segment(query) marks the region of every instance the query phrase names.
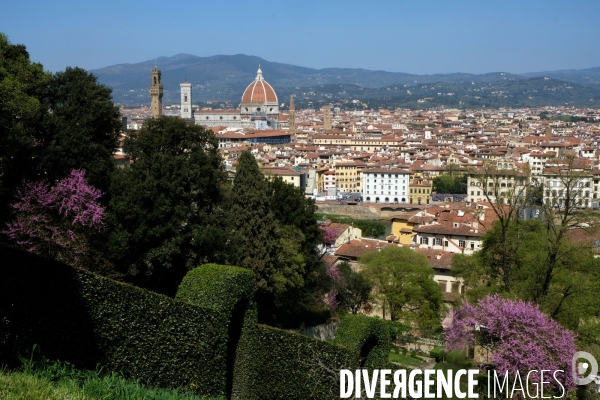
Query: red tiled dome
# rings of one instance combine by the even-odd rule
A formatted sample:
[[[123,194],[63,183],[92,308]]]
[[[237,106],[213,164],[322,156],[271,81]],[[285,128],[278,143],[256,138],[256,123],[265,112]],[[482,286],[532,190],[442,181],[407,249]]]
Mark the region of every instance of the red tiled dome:
[[[244,93],[242,97],[242,103],[273,103],[277,104],[278,102],[277,97],[273,89],[270,84],[265,81],[262,75],[262,72],[259,65],[257,76],[253,82],[248,86]]]

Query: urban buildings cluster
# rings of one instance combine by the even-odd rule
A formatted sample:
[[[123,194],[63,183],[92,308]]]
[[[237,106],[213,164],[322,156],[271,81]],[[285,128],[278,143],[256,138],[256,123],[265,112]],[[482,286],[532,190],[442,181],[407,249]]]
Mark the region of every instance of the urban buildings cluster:
[[[460,283],[449,273],[452,253],[472,253],[481,247],[481,238],[496,217],[490,205],[502,197],[505,204],[530,195],[536,187],[541,195],[541,202],[560,208],[568,203],[579,208],[598,208],[600,200],[600,110],[587,108],[547,107],[531,109],[432,109],[428,110],[384,109],[357,111],[345,110],[335,105],[314,109],[295,110],[293,97],[285,111],[272,86],[266,82],[259,67],[256,78],[242,94],[239,108],[231,110],[194,109],[190,83],[181,83],[181,103],[164,107],[165,114],[176,115],[214,131],[227,170],[234,176],[238,157],[245,149],[252,152],[266,175],[281,177],[320,202],[339,203],[345,193],[354,193],[353,198],[391,222],[391,230],[386,241],[363,239],[360,230],[344,224],[333,224],[342,239],[331,242],[328,257],[355,262],[364,252],[387,245],[413,246],[429,258],[444,292],[450,296],[461,291]],[[162,113],[160,70],[154,68],[150,90],[153,104],[150,109],[123,109],[130,129],[138,129],[145,118]],[[446,173],[468,175],[464,193],[434,193],[433,179]],[[527,218],[536,218],[535,210],[530,210]]]

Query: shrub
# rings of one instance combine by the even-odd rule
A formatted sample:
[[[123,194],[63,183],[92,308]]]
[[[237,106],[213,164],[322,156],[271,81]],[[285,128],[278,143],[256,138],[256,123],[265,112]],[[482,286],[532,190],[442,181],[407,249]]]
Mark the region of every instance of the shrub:
[[[430,356],[434,358],[436,362],[437,363],[442,362],[444,359],[446,355],[446,353],[442,347],[435,347],[429,352]]]
[[[192,305],[92,274],[57,262],[0,245],[0,257],[3,267],[0,271],[0,362],[9,363],[15,361],[17,353],[26,354],[36,343],[45,357],[71,362],[79,368],[94,369],[98,363],[111,371],[121,372],[129,379],[140,379],[151,385],[161,387],[193,387],[198,392],[209,395],[224,395],[226,384],[222,368],[227,349],[228,331],[222,327],[222,316],[212,309]]]
[[[212,373],[223,374],[226,381],[226,397],[231,398],[248,398],[247,394],[254,383],[256,370],[256,360],[252,355],[256,348],[257,322],[257,310],[254,298],[254,291],[256,280],[254,273],[248,269],[231,266],[212,264],[207,264],[189,271],[180,284],[175,299],[192,303],[213,310],[220,321],[219,326],[225,331],[221,333],[227,337],[227,357],[223,359],[221,367]]]
[[[245,398],[268,399],[272,400],[281,399],[330,399],[339,397],[339,379],[332,375],[328,369],[335,371],[342,369],[349,369],[353,370],[359,368],[359,354],[351,350],[291,332],[263,325],[258,325],[258,348],[252,355],[256,358],[258,371],[256,383],[252,391],[252,395]]]
[[[361,367],[377,369],[375,368],[381,368],[386,364],[391,345],[389,328],[385,321],[381,319],[362,315],[346,314],[340,321],[336,335],[335,343],[341,346],[346,347],[359,353],[361,358]]]

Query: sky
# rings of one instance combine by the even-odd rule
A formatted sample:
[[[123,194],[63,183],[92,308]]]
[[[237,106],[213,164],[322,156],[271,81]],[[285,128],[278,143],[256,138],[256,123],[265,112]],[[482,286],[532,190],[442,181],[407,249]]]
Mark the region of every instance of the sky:
[[[270,61],[320,69],[329,67],[354,68],[423,74],[463,72],[474,73],[501,72],[517,73],[600,67],[598,44],[600,37],[600,0],[370,0],[319,0],[265,0],[243,1],[234,0],[173,2],[149,0],[23,1],[5,0],[0,8],[0,31],[8,36],[11,43],[26,45],[32,61],[39,62],[48,70],[55,72],[75,65],[90,70],[123,63],[133,63],[184,53],[200,56],[244,54],[261,57]]]

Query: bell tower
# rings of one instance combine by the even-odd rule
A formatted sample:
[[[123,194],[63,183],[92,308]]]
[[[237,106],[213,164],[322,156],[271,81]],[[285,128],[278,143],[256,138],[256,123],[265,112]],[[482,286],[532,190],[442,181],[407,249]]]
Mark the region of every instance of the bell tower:
[[[294,99],[294,95],[293,93],[290,97],[289,114],[288,119],[289,133],[293,135],[296,133],[295,109]]]
[[[321,109],[321,110],[323,114],[323,122],[324,130],[326,131],[330,131],[331,129],[331,106],[329,105],[324,105]]]
[[[181,118],[186,119],[192,119],[192,84],[186,81],[180,84],[181,100]]]
[[[149,88],[151,99],[151,109],[153,117],[159,116],[163,114],[162,108],[163,86],[161,78],[161,72],[155,63],[154,69],[152,70],[151,77],[152,80]]]

